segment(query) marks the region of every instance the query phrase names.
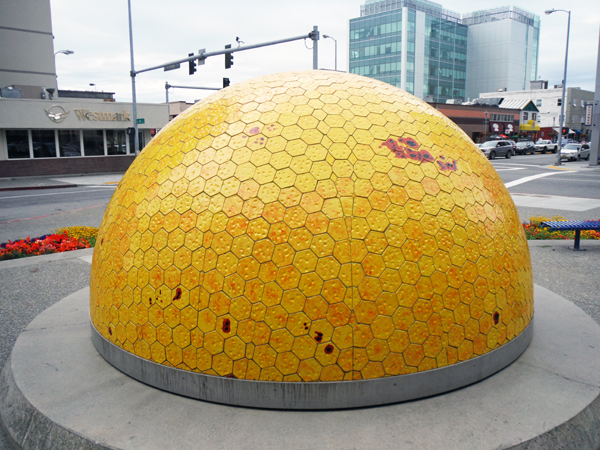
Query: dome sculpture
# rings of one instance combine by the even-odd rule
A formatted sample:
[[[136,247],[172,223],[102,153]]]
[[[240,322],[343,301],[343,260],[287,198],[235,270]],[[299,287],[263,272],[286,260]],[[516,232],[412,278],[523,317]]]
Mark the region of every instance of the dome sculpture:
[[[337,72],[309,71],[266,75],[219,91],[181,114],[162,130],[133,162],[110,201],[99,232],[92,265],[90,307],[96,346],[109,361],[128,373],[127,364],[149,364],[131,375],[148,383],[148,367],[187,377],[200,373],[204,391],[210,382],[232,383],[250,380],[284,384],[297,393],[301,386],[392,379],[397,381],[492,356],[524,333],[533,318],[533,281],[528,247],[514,203],[493,167],[460,128],[427,104],[394,86],[369,78]],[[527,344],[501,361],[495,371],[515,359]],[[210,395],[182,393],[211,400]]]

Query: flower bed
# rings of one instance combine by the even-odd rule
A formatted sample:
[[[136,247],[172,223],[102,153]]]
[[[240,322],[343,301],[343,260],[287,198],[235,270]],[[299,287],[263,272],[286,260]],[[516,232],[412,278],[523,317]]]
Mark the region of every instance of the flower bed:
[[[540,226],[541,222],[548,221],[567,221],[566,218],[557,215],[552,217],[538,216],[529,217],[529,223],[523,225],[527,239],[530,240],[569,240],[574,239],[575,231],[548,231],[548,228]],[[587,230],[585,231],[581,231],[581,239],[596,239],[600,240],[600,232],[592,230]]]
[[[98,229],[94,227],[69,227],[56,230],[52,234],[46,235],[33,239],[29,237],[17,241],[0,244],[0,260],[6,260],[30,256],[34,256],[68,251],[89,248],[94,246]]]

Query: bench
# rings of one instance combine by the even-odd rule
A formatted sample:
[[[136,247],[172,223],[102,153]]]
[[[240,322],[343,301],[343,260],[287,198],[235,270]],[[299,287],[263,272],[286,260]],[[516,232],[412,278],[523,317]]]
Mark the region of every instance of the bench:
[[[572,250],[577,251],[583,251],[586,249],[580,249],[580,234],[582,230],[600,230],[600,221],[595,221],[590,220],[586,221],[546,221],[541,223],[540,226],[548,227],[549,231],[575,231],[574,246]]]

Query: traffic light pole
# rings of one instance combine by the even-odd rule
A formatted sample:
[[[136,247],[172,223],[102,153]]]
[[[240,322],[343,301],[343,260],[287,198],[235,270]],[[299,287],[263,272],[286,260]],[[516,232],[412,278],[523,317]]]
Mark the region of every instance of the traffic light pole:
[[[203,64],[205,59],[209,57],[227,54],[280,44],[305,39],[311,39],[313,42],[313,69],[318,69],[318,46],[319,34],[318,27],[314,26],[312,31],[308,34],[294,37],[250,45],[208,52],[201,50],[195,55],[179,60],[139,70],[134,70],[134,60],[132,30],[131,7],[131,0],[128,0],[129,22],[130,45],[131,67],[130,75],[132,80],[132,91],[133,117],[135,133],[135,147],[136,155],[139,155],[139,140],[137,122],[137,112],[136,89],[135,78],[138,74],[159,69],[170,70],[175,68],[179,68],[182,63],[198,60],[199,64]],[[186,87],[184,88],[201,89],[219,90],[219,88],[206,88]],[[168,107],[168,88],[166,85],[167,95],[167,109]],[[170,86],[174,88],[179,86]]]
[[[136,89],[135,79],[134,58],[133,46],[132,27],[131,2],[132,1],[128,0],[129,26],[130,53],[131,67],[132,94],[133,114],[133,122],[134,134],[134,148],[136,156],[139,154],[139,140],[137,118],[137,112]]]
[[[177,66],[183,63],[196,60],[204,60],[209,57],[221,55],[275,45],[299,40],[308,39],[313,40],[313,69],[317,69],[318,57],[318,46],[317,42],[319,38],[318,26],[314,26],[313,31],[305,35],[272,41],[251,45],[237,47],[209,52],[199,52],[198,54],[182,59],[155,66],[135,71],[136,70],[131,70],[131,76],[134,77],[138,74],[163,68]]]

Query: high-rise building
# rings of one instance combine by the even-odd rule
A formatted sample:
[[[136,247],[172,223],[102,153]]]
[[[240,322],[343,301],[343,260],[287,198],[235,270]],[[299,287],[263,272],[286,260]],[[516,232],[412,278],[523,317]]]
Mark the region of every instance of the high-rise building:
[[[478,98],[480,93],[500,90],[513,91],[528,89],[530,81],[536,80],[537,73],[540,21],[538,16],[515,7],[502,7],[489,10],[475,12],[462,15],[462,23],[468,26],[467,79],[466,97],[470,99]]]
[[[479,92],[501,89],[523,89],[522,85],[537,77],[537,56],[539,29],[539,17],[514,7],[497,8],[493,10],[476,12],[462,15],[445,9],[440,4],[425,0],[367,0],[361,7],[361,17],[349,20],[349,71],[381,80],[397,86],[427,101],[442,102],[453,99],[458,101],[478,97]]]

